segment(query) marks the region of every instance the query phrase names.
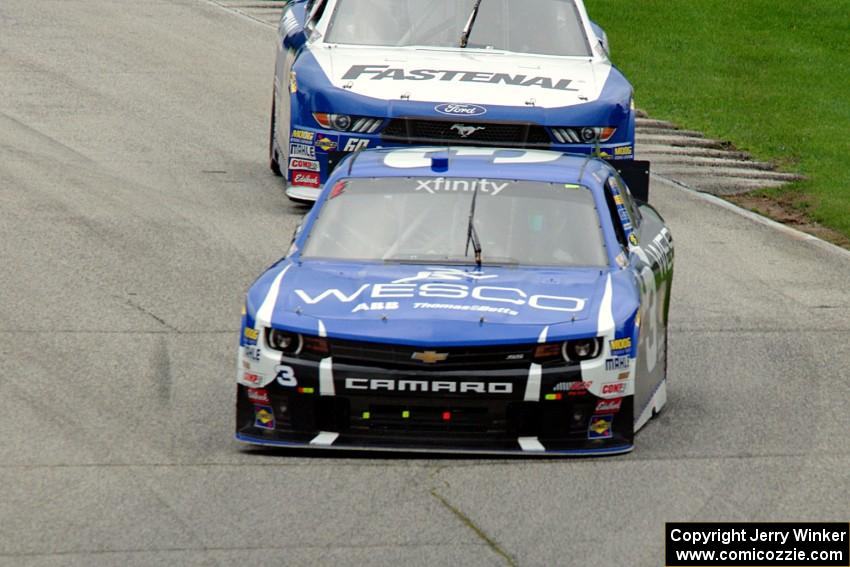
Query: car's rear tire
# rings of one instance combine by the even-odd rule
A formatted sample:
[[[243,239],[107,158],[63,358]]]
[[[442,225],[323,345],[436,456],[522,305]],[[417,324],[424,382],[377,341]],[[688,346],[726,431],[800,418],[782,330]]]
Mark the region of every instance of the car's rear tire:
[[[269,166],[274,175],[280,177],[284,176],[280,168],[279,155],[276,142],[276,95],[273,95],[273,100],[271,112],[270,127],[269,158]]]

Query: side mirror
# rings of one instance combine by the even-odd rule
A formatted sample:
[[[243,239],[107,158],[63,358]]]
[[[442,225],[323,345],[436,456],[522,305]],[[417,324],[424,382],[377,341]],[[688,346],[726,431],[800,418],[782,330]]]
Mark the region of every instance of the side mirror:
[[[285,49],[294,51],[299,49],[306,43],[308,36],[306,29],[306,22],[307,16],[306,9],[306,5],[304,1],[297,1],[289,4],[284,13],[279,26],[279,32],[282,37],[282,42]]]
[[[302,47],[306,42],[307,36],[303,29],[300,30],[284,37],[283,42],[283,46],[288,50],[296,51]]]

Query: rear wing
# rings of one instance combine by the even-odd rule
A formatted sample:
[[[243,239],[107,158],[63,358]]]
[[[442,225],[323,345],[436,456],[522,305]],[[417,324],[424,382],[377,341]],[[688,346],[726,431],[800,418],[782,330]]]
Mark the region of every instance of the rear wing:
[[[650,165],[650,161],[626,160],[606,160],[608,164],[616,170],[629,189],[633,197],[637,200],[643,203],[649,203]]]

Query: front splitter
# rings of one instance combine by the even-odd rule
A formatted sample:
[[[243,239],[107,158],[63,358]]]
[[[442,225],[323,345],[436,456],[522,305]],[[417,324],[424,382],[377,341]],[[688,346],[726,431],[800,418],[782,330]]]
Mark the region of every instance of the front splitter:
[[[634,450],[634,444],[615,444],[592,448],[564,448],[546,447],[537,437],[522,437],[517,439],[515,449],[507,448],[469,448],[446,446],[423,447],[419,446],[384,445],[379,442],[366,445],[356,439],[332,432],[320,432],[316,435],[306,436],[302,439],[288,441],[262,438],[240,433],[235,434],[235,440],[248,444],[269,447],[330,450],[435,454],[460,454],[485,456],[508,455],[514,456],[541,457],[551,456],[580,457],[605,456],[625,454]]]

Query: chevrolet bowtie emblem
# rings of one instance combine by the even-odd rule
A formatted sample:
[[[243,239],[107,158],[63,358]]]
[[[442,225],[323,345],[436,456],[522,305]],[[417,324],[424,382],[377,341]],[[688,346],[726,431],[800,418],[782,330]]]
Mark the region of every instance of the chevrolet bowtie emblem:
[[[434,351],[426,351],[424,352],[416,352],[412,354],[411,359],[419,361],[428,364],[433,364],[439,362],[445,361],[448,357],[448,353],[438,353]]]

